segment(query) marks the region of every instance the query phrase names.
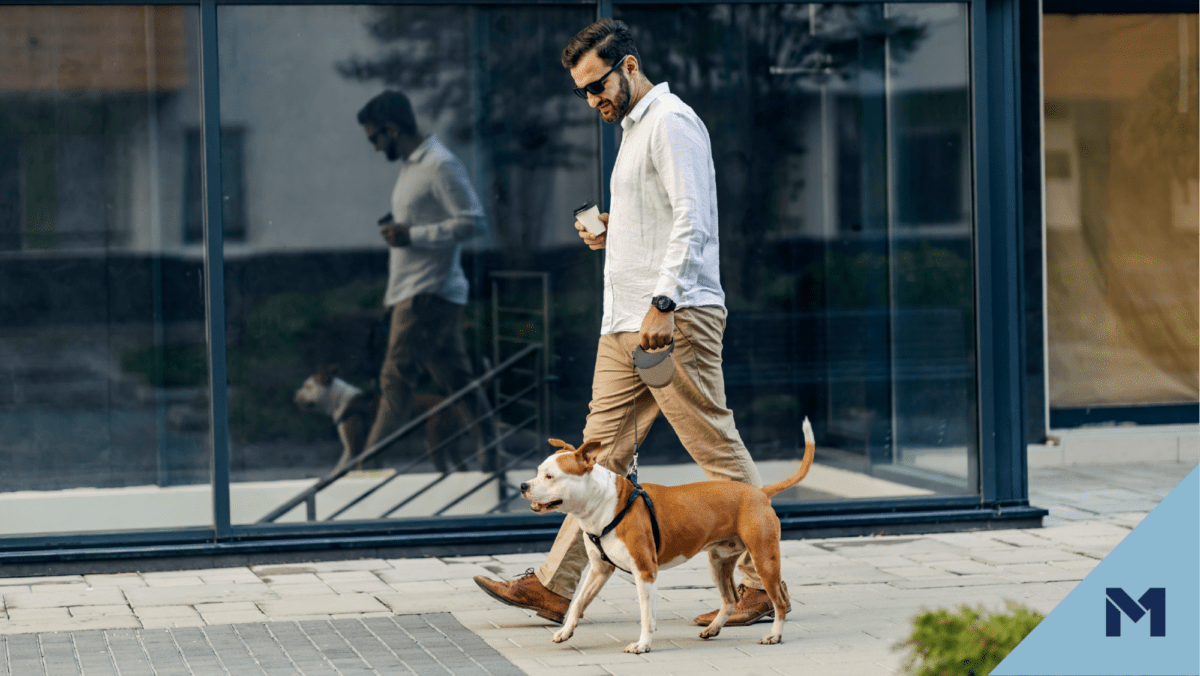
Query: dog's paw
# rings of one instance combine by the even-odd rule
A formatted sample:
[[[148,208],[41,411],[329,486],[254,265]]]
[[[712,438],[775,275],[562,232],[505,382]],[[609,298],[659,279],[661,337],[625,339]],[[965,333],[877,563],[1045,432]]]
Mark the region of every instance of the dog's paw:
[[[624,651],[625,653],[640,654],[650,652],[651,648],[649,643],[635,642],[626,647]]]
[[[777,634],[769,634],[764,636],[759,640],[759,644],[770,645],[777,644],[781,642],[781,635]]]
[[[703,639],[707,639],[712,638],[718,636],[720,632],[720,628],[706,628],[700,632],[699,637]]]
[[[571,638],[573,634],[573,630],[565,628],[562,628],[553,634],[551,640],[556,643],[561,643]]]

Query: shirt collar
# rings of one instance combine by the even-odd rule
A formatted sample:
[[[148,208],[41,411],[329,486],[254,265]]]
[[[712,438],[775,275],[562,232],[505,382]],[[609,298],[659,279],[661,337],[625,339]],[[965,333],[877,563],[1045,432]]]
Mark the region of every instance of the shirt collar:
[[[421,143],[416,147],[404,161],[407,163],[412,163],[419,162],[431,148],[433,144],[437,142],[435,135],[431,134]]]
[[[661,96],[670,92],[668,83],[662,82],[651,89],[626,116],[621,122],[623,130],[627,130],[632,126],[637,123],[646,112],[651,104]]]

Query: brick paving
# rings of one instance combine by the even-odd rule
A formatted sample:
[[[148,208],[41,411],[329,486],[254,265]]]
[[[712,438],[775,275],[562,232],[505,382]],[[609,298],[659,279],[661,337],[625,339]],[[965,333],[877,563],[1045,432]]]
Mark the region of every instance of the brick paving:
[[[718,638],[704,642],[690,618],[715,606],[717,596],[702,558],[662,573],[654,649],[643,656],[621,652],[638,634],[638,604],[632,579],[618,571],[603,590],[571,640],[559,645],[548,640],[556,627],[526,611],[499,605],[477,589],[471,579],[476,574],[512,579],[543,560],[542,554],[407,559],[375,559],[134,574],[0,578],[0,676],[79,674],[435,674],[560,676],[721,673],[822,676],[896,674],[905,656],[893,647],[908,634],[910,618],[925,608],[973,605],[1001,608],[1008,599],[1048,613],[1195,466],[1196,462],[1031,469],[1031,503],[1051,510],[1043,529],[818,539],[783,542],[784,574],[794,602],[781,645],[757,645],[769,625],[725,629]]]
[[[31,676],[70,674],[115,676],[230,674],[236,676],[391,674],[412,674],[418,676],[519,676],[523,673],[448,613],[354,619],[290,621],[149,629],[118,629],[0,636],[0,676]]]

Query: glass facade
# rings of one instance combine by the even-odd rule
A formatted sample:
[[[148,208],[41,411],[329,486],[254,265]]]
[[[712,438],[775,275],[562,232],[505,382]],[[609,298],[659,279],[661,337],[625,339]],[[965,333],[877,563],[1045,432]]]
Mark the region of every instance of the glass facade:
[[[1047,15],[1044,20],[1046,252],[1049,405],[1053,408],[1196,403],[1200,394],[1198,382],[1198,243],[1200,239],[1200,163],[1197,158],[1197,14],[1125,14],[1121,15]]]
[[[549,451],[548,436],[578,443],[588,414],[602,309],[604,255],[584,247],[572,225],[575,206],[604,199],[621,132],[576,97],[558,56],[572,36],[596,18],[596,5],[207,4],[197,6],[0,6],[0,50],[8,64],[0,79],[0,448],[12,460],[0,467],[1,536],[216,527],[217,533],[379,532],[427,517],[464,517],[478,529],[529,513],[516,488]],[[863,510],[976,503],[988,495],[982,391],[979,293],[991,273],[979,259],[977,98],[980,21],[969,3],[615,5],[611,14],[632,26],[648,79],[667,83],[709,128],[718,190],[721,279],[728,311],[723,354],[724,391],[742,437],[767,482],[791,475],[803,452],[799,423],[812,420],[819,449],[806,482],[776,499],[782,509]],[[659,421],[640,450],[641,480],[674,485],[704,478],[668,423]],[[214,438],[209,372],[212,354],[226,363],[228,439]],[[367,112],[367,103],[388,91],[404,92],[416,132]],[[219,129],[220,164],[206,161],[206,144]],[[212,222],[219,213],[223,247],[209,250]],[[220,170],[220,209],[204,191]],[[224,296],[207,295],[212,275],[220,275]]]
[[[666,8],[618,5],[614,15],[634,28],[649,79],[665,82],[706,121],[712,140],[719,195],[722,280],[729,314],[724,347],[725,388],[741,432],[767,479],[789,475],[802,449],[798,423],[808,415],[820,442],[819,469],[795,497],[813,499],[969,493],[976,490],[968,470],[976,451],[970,118],[966,8],[958,5],[717,5]],[[662,462],[687,463],[681,447],[665,441],[647,448]],[[654,430],[670,437],[667,425]]]
[[[212,524],[205,303],[200,252],[184,243],[183,216],[199,207],[184,189],[184,146],[199,117],[195,7],[38,7],[0,6],[0,141],[0,456],[0,535],[124,528],[200,526]]]

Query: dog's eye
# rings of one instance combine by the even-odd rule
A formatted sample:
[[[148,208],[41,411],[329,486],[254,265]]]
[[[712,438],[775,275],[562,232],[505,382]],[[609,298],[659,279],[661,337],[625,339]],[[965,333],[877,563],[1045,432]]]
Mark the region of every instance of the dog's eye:
[[[549,481],[550,481],[554,480],[554,476],[549,474],[546,475],[546,480]]]

